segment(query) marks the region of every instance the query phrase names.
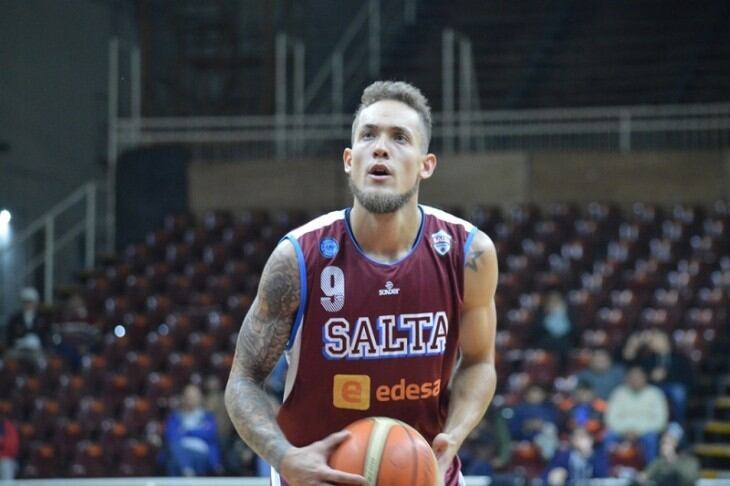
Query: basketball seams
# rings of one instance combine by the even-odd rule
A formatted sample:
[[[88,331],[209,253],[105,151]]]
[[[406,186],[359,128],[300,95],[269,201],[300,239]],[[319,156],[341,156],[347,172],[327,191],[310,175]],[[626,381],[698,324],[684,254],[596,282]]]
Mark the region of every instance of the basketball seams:
[[[375,486],[377,483],[381,462],[387,439],[394,422],[389,419],[376,417],[372,419],[373,421],[373,426],[370,433],[363,469],[364,476],[369,486]]]

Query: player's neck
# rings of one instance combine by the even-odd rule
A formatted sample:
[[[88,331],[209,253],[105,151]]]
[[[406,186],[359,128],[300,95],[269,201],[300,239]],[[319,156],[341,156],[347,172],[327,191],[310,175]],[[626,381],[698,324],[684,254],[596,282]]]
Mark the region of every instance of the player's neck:
[[[418,208],[415,198],[395,213],[377,214],[369,212],[361,206],[356,201],[350,214],[350,222],[354,236],[362,250],[371,258],[386,263],[392,263],[404,257],[412,248],[421,224],[422,213]]]

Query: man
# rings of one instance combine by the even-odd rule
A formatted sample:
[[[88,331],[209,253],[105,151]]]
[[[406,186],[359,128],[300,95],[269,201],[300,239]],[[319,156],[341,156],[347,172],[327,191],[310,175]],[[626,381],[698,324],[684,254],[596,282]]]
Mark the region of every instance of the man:
[[[588,368],[581,370],[577,375],[577,379],[590,385],[598,397],[606,401],[613,390],[624,381],[625,374],[625,370],[621,364],[614,363],[610,353],[604,349],[597,349],[593,351]]]
[[[38,366],[44,355],[44,347],[47,343],[48,335],[48,326],[38,312],[39,300],[39,295],[36,289],[32,287],[24,287],[20,293],[22,309],[11,316],[6,324],[7,343],[11,356],[29,359]]]
[[[617,387],[610,396],[607,404],[606,419],[607,433],[605,437],[605,442],[609,447],[623,440],[639,440],[643,450],[645,462],[650,463],[656,458],[658,450],[660,432],[668,425],[668,406],[665,396],[659,388],[648,383],[646,374],[640,366],[632,366],[626,376],[626,384]]]
[[[222,473],[222,464],[218,442],[216,419],[212,412],[204,409],[203,404],[204,397],[199,387],[191,384],[186,386],[183,393],[179,410],[172,413],[168,418],[165,425],[165,437],[168,454],[167,461],[167,471],[169,476],[198,476],[213,473]]]
[[[558,452],[551,460],[543,474],[543,484],[548,486],[581,485],[589,484],[591,479],[604,478],[609,477],[609,462],[605,451],[600,448],[595,448],[593,436],[585,428],[579,427],[571,432],[570,441],[568,447]]]
[[[365,90],[352,126],[352,148],[345,148],[342,161],[354,196],[353,208],[327,214],[290,233],[274,250],[261,276],[258,294],[242,325],[226,393],[226,404],[239,435],[274,468],[272,482],[278,484],[277,470],[288,485],[366,484],[364,477],[334,470],[327,465],[328,456],[349,434],[340,430],[355,420],[369,416],[390,416],[411,424],[432,443],[446,486],[460,484],[457,450],[472,429],[479,423],[494,393],[496,381],[494,362],[495,307],[494,296],[497,279],[497,258],[492,240],[468,223],[441,211],[418,205],[419,182],[432,176],[438,160],[428,149],[431,128],[430,107],[418,89],[401,82],[375,82]],[[261,385],[285,349],[290,363],[281,407],[276,417]]]

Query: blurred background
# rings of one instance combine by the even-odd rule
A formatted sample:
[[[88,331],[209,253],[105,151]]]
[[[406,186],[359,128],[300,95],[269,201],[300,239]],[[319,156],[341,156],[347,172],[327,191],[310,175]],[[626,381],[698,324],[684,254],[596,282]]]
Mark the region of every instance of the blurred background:
[[[322,212],[351,204],[340,160],[362,89],[376,79],[406,80],[421,88],[435,112],[432,149],[440,159],[437,175],[422,186],[422,202],[449,210],[478,225],[496,242],[500,263],[498,355],[499,389],[486,420],[461,451],[466,471],[479,484],[569,483],[580,474],[565,457],[582,456],[595,477],[609,477],[621,483],[690,484],[696,479],[730,481],[730,373],[727,327],[730,277],[730,3],[724,1],[634,0],[630,1],[336,0],[5,0],[0,3],[0,365],[1,465],[17,478],[163,476],[172,470],[170,417],[203,406],[214,413],[219,433],[205,447],[218,456],[200,475],[255,475],[266,469],[232,433],[220,403],[240,322],[252,299],[264,261],[285,232]],[[281,367],[269,381],[271,396],[281,396]],[[630,402],[640,391],[645,402]]]

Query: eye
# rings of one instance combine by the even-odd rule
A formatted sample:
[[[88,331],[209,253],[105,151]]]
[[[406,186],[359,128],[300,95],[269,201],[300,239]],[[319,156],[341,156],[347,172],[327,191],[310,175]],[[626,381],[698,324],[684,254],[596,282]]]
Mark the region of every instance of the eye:
[[[373,138],[374,136],[374,134],[372,130],[364,130],[361,134],[360,138],[363,140],[369,140]]]
[[[393,136],[395,141],[401,143],[405,143],[409,142],[409,141],[408,137],[404,134],[402,133],[398,133]]]

